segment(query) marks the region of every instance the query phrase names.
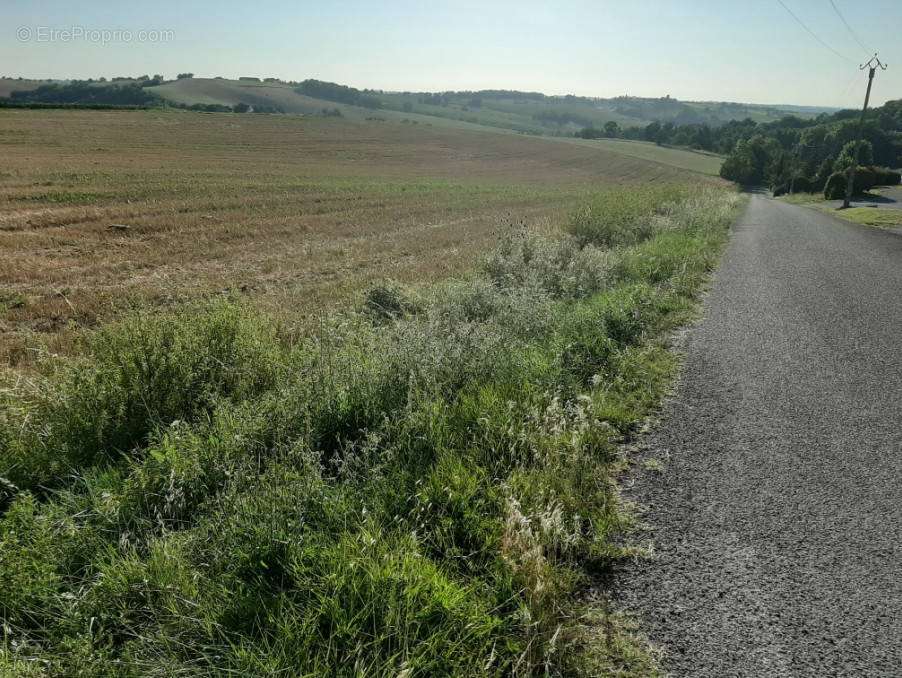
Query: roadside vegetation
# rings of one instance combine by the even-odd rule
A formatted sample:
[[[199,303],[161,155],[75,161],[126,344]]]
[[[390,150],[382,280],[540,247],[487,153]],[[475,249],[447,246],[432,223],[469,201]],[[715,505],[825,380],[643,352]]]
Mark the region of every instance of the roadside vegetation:
[[[659,403],[677,364],[665,347],[668,331],[692,317],[709,273],[715,266],[741,197],[727,189],[693,183],[599,193],[573,212],[562,231],[509,230],[470,275],[426,286],[386,282],[369,287],[353,309],[329,314],[314,324],[276,321],[229,295],[177,311],[139,311],[80,337],[70,358],[43,353],[35,373],[12,380],[0,393],[0,634],[0,674],[22,676],[244,675],[405,676],[655,675],[654,661],[633,628],[603,604],[585,604],[583,594],[591,577],[634,553],[621,538],[631,519],[616,490],[615,477],[625,462],[617,445]]]

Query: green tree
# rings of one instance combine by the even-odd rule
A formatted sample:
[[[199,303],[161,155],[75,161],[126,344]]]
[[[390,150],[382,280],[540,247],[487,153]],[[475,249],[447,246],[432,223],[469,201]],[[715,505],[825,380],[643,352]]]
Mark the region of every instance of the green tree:
[[[822,190],[826,184],[828,179],[833,172],[833,168],[835,161],[835,157],[832,155],[828,155],[821,163],[814,176],[812,184],[812,190]]]
[[[854,161],[856,141],[849,141],[843,148],[834,165],[834,171],[844,171],[850,168]],[[859,156],[859,164],[863,166],[869,166],[874,164],[874,151],[872,143],[866,139],[861,142],[861,148]]]
[[[723,163],[720,174],[723,178],[747,185],[760,185],[766,182],[770,182],[786,168],[786,162],[779,144],[775,139],[767,137],[761,134],[756,134],[747,139],[740,139],[732,152]]]
[[[713,148],[714,138],[711,127],[707,124],[701,124],[696,127],[691,136],[691,144],[699,147],[705,150],[710,150]]]

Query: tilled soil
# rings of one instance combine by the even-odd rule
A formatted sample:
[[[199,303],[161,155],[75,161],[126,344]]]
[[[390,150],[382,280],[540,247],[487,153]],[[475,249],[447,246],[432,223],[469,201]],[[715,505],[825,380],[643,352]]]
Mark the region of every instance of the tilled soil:
[[[651,641],[664,649],[664,667],[673,676],[902,676],[902,236],[845,223],[832,216],[755,196],[739,221],[706,304],[705,318],[685,338],[686,366],[661,421],[645,439],[627,498],[644,507],[649,531],[639,536],[653,548],[654,556],[617,577],[614,587],[620,606],[639,613]]]

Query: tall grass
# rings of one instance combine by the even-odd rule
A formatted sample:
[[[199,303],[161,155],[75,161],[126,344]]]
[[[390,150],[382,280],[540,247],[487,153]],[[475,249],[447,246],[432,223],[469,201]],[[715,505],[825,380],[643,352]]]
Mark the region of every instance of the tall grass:
[[[691,316],[699,289],[715,262],[738,201],[735,195],[708,189],[694,196],[668,191],[623,196],[642,216],[618,215],[617,238],[513,232],[469,278],[418,290],[391,284],[372,289],[356,310],[335,315],[299,334],[273,326],[245,305],[225,299],[180,315],[129,318],[85,339],[79,359],[48,359],[41,376],[4,389],[0,423],[0,615],[3,621],[0,667],[10,675],[308,675],[312,676],[557,675],[611,671],[648,675],[649,661],[599,609],[580,611],[579,594],[588,575],[630,553],[616,539],[630,519],[618,500],[614,477],[621,464],[616,444],[658,402],[675,367],[660,338]],[[585,212],[578,212],[570,230],[587,233]]]
[[[601,192],[581,206],[573,215],[566,229],[583,245],[590,244],[603,247],[611,247],[631,245],[647,239],[663,226],[654,217],[666,217],[669,210],[677,208],[680,201],[690,197],[697,188],[683,184],[651,184],[641,190],[609,190]]]

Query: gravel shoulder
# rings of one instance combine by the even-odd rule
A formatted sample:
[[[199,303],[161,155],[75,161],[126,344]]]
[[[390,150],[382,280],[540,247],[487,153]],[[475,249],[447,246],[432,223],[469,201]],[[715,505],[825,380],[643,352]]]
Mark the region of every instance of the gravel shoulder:
[[[755,196],[737,225],[705,306],[705,316],[685,337],[686,362],[679,385],[656,426],[643,440],[641,457],[662,462],[663,472],[636,470],[625,496],[644,508],[649,530],[640,536],[656,555],[619,575],[614,585],[619,605],[638,613],[653,643],[664,648],[664,668],[674,676],[898,676],[902,662],[902,353],[902,237],[894,233],[848,224],[826,214]]]

